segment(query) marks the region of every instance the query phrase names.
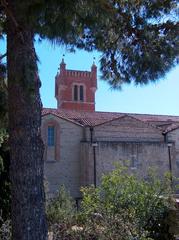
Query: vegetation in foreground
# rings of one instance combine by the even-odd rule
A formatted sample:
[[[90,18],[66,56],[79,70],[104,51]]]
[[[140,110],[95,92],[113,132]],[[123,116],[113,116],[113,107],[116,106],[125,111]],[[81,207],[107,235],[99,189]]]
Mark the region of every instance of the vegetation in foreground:
[[[79,211],[76,211],[74,203],[69,194],[65,191],[64,187],[61,188],[58,195],[48,203],[47,210],[47,214],[50,233],[53,235],[53,240],[67,239],[72,240],[79,240],[83,239],[88,240],[163,240],[174,240],[174,233],[173,229],[176,223],[176,213],[174,203],[170,197],[170,186],[168,179],[161,181],[150,175],[148,181],[138,179],[134,176],[129,176],[125,170],[119,167],[110,174],[103,176],[101,186],[96,188],[92,186],[88,187],[82,188],[83,199],[81,203],[81,207]]]
[[[44,203],[43,174],[43,146],[39,132],[41,121],[41,103],[39,91],[41,84],[38,76],[37,57],[34,47],[35,35],[39,35],[41,40],[45,38],[60,45],[64,45],[72,51],[78,48],[90,51],[97,50],[101,52],[101,68],[104,79],[115,88],[120,88],[123,83],[135,82],[137,84],[146,84],[150,81],[155,81],[163,76],[178,63],[178,37],[177,0],[153,1],[126,1],[122,0],[114,1],[61,1],[57,0],[49,1],[37,0],[22,1],[16,0],[10,1],[0,0],[0,37],[7,33],[7,52],[8,86],[9,126],[11,166],[12,212],[12,231],[14,240],[28,239],[30,234],[32,240],[45,240],[47,235]],[[6,52],[0,58],[6,57]]]
[[[53,240],[108,240],[175,240],[175,229],[177,225],[176,216],[176,208],[174,202],[171,197],[170,182],[167,177],[162,181],[158,179],[151,174],[148,178],[148,181],[142,180],[132,175],[128,175],[127,171],[123,168],[119,167],[108,175],[104,175],[100,186],[96,188],[93,186],[82,188],[83,199],[81,203],[79,211],[77,211],[74,201],[62,185],[56,197],[47,202],[46,212],[47,213],[49,233]],[[0,240],[12,240],[11,228],[11,224],[8,219],[4,221],[0,216]]]

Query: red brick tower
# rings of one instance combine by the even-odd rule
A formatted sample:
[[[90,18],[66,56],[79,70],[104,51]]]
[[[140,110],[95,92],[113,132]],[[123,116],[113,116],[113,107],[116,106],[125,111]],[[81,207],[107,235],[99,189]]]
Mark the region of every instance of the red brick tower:
[[[91,112],[95,111],[95,92],[97,88],[97,68],[94,62],[91,68],[91,71],[86,71],[68,70],[66,69],[66,65],[64,61],[64,59],[62,59],[62,61],[60,65],[60,70],[57,74],[55,80],[55,96],[57,100],[57,107],[61,109],[69,110],[86,111]]]

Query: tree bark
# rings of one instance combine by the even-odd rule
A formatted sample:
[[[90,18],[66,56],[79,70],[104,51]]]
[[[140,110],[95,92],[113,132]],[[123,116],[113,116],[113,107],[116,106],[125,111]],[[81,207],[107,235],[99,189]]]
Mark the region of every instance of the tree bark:
[[[7,26],[7,57],[8,79],[8,93],[9,115],[9,124],[10,146],[11,163],[12,199],[12,240],[43,240],[47,239],[47,232],[45,216],[45,201],[43,181],[43,144],[40,136],[41,114],[41,110],[42,106],[39,92],[40,82],[38,75],[37,63],[37,59],[34,47],[34,34],[21,10],[20,1],[16,0],[13,0],[8,2],[8,10],[10,14],[7,14],[8,21]]]

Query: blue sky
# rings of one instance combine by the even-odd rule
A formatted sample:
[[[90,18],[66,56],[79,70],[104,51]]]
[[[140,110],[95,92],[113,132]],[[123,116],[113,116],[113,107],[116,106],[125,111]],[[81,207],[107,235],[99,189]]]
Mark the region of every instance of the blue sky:
[[[128,85],[124,86],[122,91],[112,90],[108,84],[100,79],[100,73],[98,70],[98,89],[96,93],[96,111],[103,111],[117,112],[138,113],[162,114],[173,115],[179,115],[179,66],[170,71],[165,78],[160,80],[156,83],[151,83],[145,86],[137,86]],[[94,56],[96,59],[96,64],[99,70],[98,60],[100,55],[96,52],[88,53],[84,51],[76,51],[76,53],[68,53],[65,49],[58,46],[53,46],[50,42],[44,41],[41,43],[36,42],[35,46],[39,59],[39,72],[42,83],[41,92],[41,96],[44,107],[49,107],[56,108],[56,100],[54,97],[54,88],[55,76],[63,55],[65,54],[66,69],[83,70],[90,70]],[[5,53],[5,46],[4,42],[0,41],[0,53]]]
[[[167,73],[165,78],[160,80],[156,83],[151,83],[145,86],[137,86],[128,85],[124,86],[122,91],[112,90],[108,84],[100,79],[100,73],[98,70],[98,89],[96,93],[96,111],[103,111],[118,112],[139,113],[163,114],[172,115],[179,115],[179,66]],[[36,43],[36,50],[40,60],[39,67],[40,76],[42,81],[41,95],[43,104],[46,107],[56,107],[56,101],[54,97],[54,84],[55,76],[63,55],[65,54],[66,69],[83,70],[90,70],[94,56],[96,59],[96,64],[99,70],[98,60],[100,55],[96,52],[90,53],[83,51],[76,51],[76,54],[72,53],[66,52],[64,48],[56,47],[52,46],[49,42],[45,41],[42,43]]]

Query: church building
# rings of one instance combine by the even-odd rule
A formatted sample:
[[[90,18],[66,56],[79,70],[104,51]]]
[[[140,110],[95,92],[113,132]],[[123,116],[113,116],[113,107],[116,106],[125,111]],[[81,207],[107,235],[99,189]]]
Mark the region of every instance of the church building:
[[[80,198],[80,187],[92,184],[99,185],[101,177],[104,173],[111,171],[115,168],[116,163],[126,166],[130,173],[135,173],[145,178],[150,168],[155,168],[157,172],[160,176],[166,172],[172,172],[171,182],[175,177],[179,177],[179,116],[156,115],[107,112],[101,112],[95,111],[95,93],[97,89],[97,67],[93,64],[90,71],[67,70],[63,58],[59,70],[55,78],[55,96],[57,100],[57,109],[44,108],[42,114],[42,123],[41,132],[45,147],[44,158],[44,165],[45,177],[48,183],[48,195],[54,195],[62,184],[66,187],[74,198]]]

